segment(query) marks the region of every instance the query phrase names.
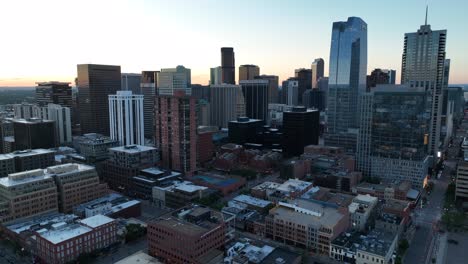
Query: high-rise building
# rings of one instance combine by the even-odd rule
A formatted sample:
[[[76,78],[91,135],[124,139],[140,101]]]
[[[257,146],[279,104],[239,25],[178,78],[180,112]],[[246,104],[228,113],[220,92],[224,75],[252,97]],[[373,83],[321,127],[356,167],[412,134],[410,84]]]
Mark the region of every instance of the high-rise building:
[[[141,85],[140,87],[142,75],[138,73],[122,73],[121,76],[121,90],[124,91],[130,91],[134,94],[141,94]]]
[[[14,104],[13,107],[14,114],[14,118],[21,119],[28,119],[32,118],[37,117],[39,108],[37,105],[33,104],[26,103],[22,103],[20,104]]]
[[[115,92],[121,89],[121,77],[120,66],[101,65],[89,64],[82,64],[77,66],[78,74],[77,83],[79,94],[80,121],[81,131],[82,134],[91,133],[98,133],[109,136],[109,116],[108,95],[117,93]]]
[[[222,83],[222,70],[221,66],[217,66],[219,67],[210,68],[210,79],[209,84],[212,85],[217,85]]]
[[[431,109],[431,122],[430,126],[428,147],[429,153],[436,157],[439,151],[441,124],[441,118],[443,102],[443,94],[448,85],[448,79],[445,78],[446,73],[446,51],[445,53],[447,32],[446,30],[432,30],[430,25],[426,24],[421,26],[417,32],[405,34],[402,61],[401,83],[410,87],[421,88],[425,89],[430,96],[428,97],[429,103],[428,107]]]
[[[106,160],[109,156],[108,149],[115,147],[119,145],[119,141],[115,140],[103,135],[94,133],[89,133],[82,136],[74,137],[74,146],[86,160],[86,162],[94,164]]]
[[[55,121],[55,132],[57,144],[70,144],[72,141],[72,130],[71,113],[71,109],[68,107],[64,107],[60,105],[56,104],[50,104],[45,107],[38,108],[38,113],[37,117],[46,120],[51,120]]]
[[[20,150],[43,148],[52,148],[56,146],[55,121],[49,120],[44,120],[35,118],[33,119],[13,119],[14,127],[15,149]]]
[[[282,82],[283,97],[284,103],[288,105],[293,106],[299,105],[299,83],[297,79],[295,78],[290,78],[287,80]]]
[[[311,66],[312,78],[312,89],[318,88],[317,83],[317,82],[320,78],[324,77],[324,61],[322,58],[319,58],[315,59]]]
[[[191,70],[180,65],[175,68],[164,68],[159,72],[157,80],[157,95],[173,95],[180,91],[186,92],[184,93],[190,96],[191,92]]]
[[[72,89],[69,82],[57,82],[54,81],[50,82],[37,82],[36,91],[36,101],[39,106],[46,106],[49,104],[56,104],[60,105],[64,107],[72,107]]]
[[[252,80],[256,77],[260,75],[260,68],[256,65],[246,64],[248,65],[241,65],[239,68],[239,82],[243,80]]]
[[[295,78],[298,82],[298,98],[299,104],[303,104],[302,96],[305,91],[308,90],[312,89],[312,71],[309,69],[300,68],[302,69],[296,69],[295,72]]]
[[[371,73],[371,75],[367,76],[367,86],[368,88],[375,87],[379,84],[395,84],[395,80],[396,72],[395,70],[383,69],[376,68],[378,69],[374,69]]]
[[[137,145],[131,145],[129,146],[123,146],[111,148],[109,150],[109,158],[106,162],[106,168],[104,181],[108,183],[110,188],[117,191],[130,195],[134,195],[132,190],[133,184],[132,179],[139,174],[141,170],[153,167],[159,159],[158,150],[153,147]]]
[[[318,110],[311,110],[304,107],[293,107],[292,111],[287,111],[283,112],[283,152],[286,157],[298,156],[304,153],[304,147],[308,145],[317,145],[319,140],[319,127],[320,115]]]
[[[140,86],[141,93],[143,96],[143,104],[144,112],[143,110],[144,122],[144,138],[152,139],[154,135],[154,102],[157,88],[156,85],[157,81],[157,77],[160,71],[143,71],[142,74]]]
[[[367,56],[367,25],[361,18],[355,17],[349,17],[347,21],[333,23],[330,54],[329,75],[327,102],[327,131],[325,135],[325,144],[330,146],[345,147],[346,151],[350,153],[355,153],[359,123],[358,100],[360,94],[366,92]]]
[[[174,96],[157,96],[155,103],[155,142],[161,153],[161,164],[165,167],[185,174],[191,176],[196,169],[196,130],[197,126],[196,113],[196,98],[184,95],[182,93]]]
[[[101,197],[105,195],[107,191],[107,185],[99,182],[99,178],[95,168],[94,167],[82,164],[70,163],[71,164],[66,164],[49,167],[45,169],[45,173],[52,175],[57,186],[58,190],[59,211],[63,213],[71,213],[75,206],[82,204]]]
[[[266,80],[261,80],[257,79],[255,80],[251,80],[239,81],[241,86],[245,101],[246,112],[246,116],[253,119],[259,119],[265,122],[267,121],[268,111],[268,103],[269,95],[268,97],[269,82]]]
[[[55,152],[51,150],[45,149],[35,149],[31,150],[16,151],[8,154],[0,154],[0,164],[2,165],[0,169],[0,177],[4,177],[11,173],[18,172],[27,171],[37,169],[43,169],[47,167],[51,166],[55,164]]]
[[[211,85],[210,88],[211,95],[210,96],[211,100],[210,105],[210,125],[225,128],[227,128],[230,121],[237,120],[238,117],[245,116],[245,101],[243,93],[240,85],[224,84],[219,85]]]
[[[226,239],[226,232],[227,226],[222,213],[208,208],[194,206],[186,208],[183,208],[160,217],[148,224],[148,250],[150,255],[163,259],[165,263],[181,264],[186,263],[200,264],[207,263],[218,263],[220,262],[209,261],[215,256],[222,252],[215,250],[224,247]],[[222,263],[222,256],[220,260]]]
[[[119,141],[121,145],[134,145],[132,144],[144,145],[144,132],[143,99],[143,95],[138,95],[132,94],[132,91],[117,91],[117,95],[109,95],[109,106],[110,128],[110,137],[115,140]]]
[[[221,50],[221,83],[231,84],[235,84],[235,60],[234,51],[232,47],[222,47]]]
[[[254,78],[257,79],[268,80],[269,84],[268,83],[269,89],[269,96],[268,103],[279,103],[279,92],[278,88],[279,84],[279,77],[275,75],[260,75]]]
[[[229,142],[242,145],[246,143],[252,143],[257,142],[257,138],[258,134],[262,131],[263,124],[263,120],[254,119],[250,119],[247,117],[240,117],[236,120],[230,121],[228,125],[228,130]]]
[[[307,108],[313,108],[317,109],[321,111],[325,110],[325,92],[318,89],[312,89],[310,90],[306,90],[303,95],[303,105]]]
[[[455,199],[467,200],[468,198],[468,162],[464,160],[460,160],[457,165],[457,175],[456,180]]]

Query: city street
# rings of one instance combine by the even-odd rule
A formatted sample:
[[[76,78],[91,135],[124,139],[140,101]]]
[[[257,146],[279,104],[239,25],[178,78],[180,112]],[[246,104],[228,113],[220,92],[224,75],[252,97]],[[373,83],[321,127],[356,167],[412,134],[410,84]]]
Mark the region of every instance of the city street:
[[[455,169],[456,162],[452,160],[445,162],[445,167],[441,177],[439,180],[433,179],[434,183],[434,187],[431,194],[427,196],[427,203],[422,209],[419,203],[413,213],[413,221],[415,225],[419,226],[416,231],[404,259],[404,263],[427,263],[432,255],[432,251],[434,247],[434,242],[440,240],[434,239],[438,234],[434,229],[437,222],[441,219],[445,192],[450,181],[450,172]]]
[[[119,247],[114,250],[111,250],[109,253],[102,255],[95,259],[94,263],[98,264],[112,264],[125,258],[141,250],[147,251],[147,240],[146,236],[144,236],[135,241],[130,242],[119,246]]]

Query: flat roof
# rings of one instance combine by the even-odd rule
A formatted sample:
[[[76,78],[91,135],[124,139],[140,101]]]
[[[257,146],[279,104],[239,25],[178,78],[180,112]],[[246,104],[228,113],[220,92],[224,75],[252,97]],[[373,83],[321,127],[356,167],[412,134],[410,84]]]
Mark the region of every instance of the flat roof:
[[[83,171],[94,170],[95,168],[91,166],[83,164],[75,163],[67,163],[65,164],[53,166],[48,167],[45,169],[46,173],[53,174],[63,174],[73,172],[79,172]]]
[[[114,221],[114,219],[108,217],[103,215],[102,215],[99,214],[94,216],[86,218],[80,221],[81,223],[93,228],[94,228],[110,223]]]
[[[53,181],[53,180],[50,174],[45,174],[43,169],[35,169],[37,170],[33,170],[15,173],[9,174],[8,177],[4,177],[0,178],[0,185],[2,185],[6,187],[10,187],[28,183],[45,180],[49,180]]]
[[[288,193],[294,191],[300,191],[304,190],[310,186],[312,185],[312,183],[296,179],[288,179],[288,180],[276,188],[279,191]]]
[[[133,153],[137,153],[145,151],[156,150],[156,148],[154,147],[139,145],[131,145],[129,146],[121,146],[117,147],[109,148],[109,151],[116,151],[128,153],[133,154]]]
[[[15,151],[8,154],[11,155],[15,157],[21,157],[32,156],[36,155],[43,154],[55,153],[55,151],[47,149],[32,149],[28,150],[23,150]]]
[[[141,264],[163,264],[163,262],[161,262],[155,258],[147,254],[142,251],[138,251],[138,252],[123,259],[117,262],[114,263],[117,264],[134,264],[136,263]]]
[[[5,227],[15,233],[20,235],[21,232],[31,230],[35,226],[46,227],[44,226],[52,225],[58,223],[69,222],[74,220],[78,218],[76,215],[70,214],[54,213],[50,214],[51,213],[43,215],[37,216],[27,219],[22,219],[14,222]]]
[[[243,203],[254,206],[264,208],[272,204],[270,201],[268,201],[250,196],[248,195],[240,195],[232,199],[234,200],[234,201]]]
[[[54,230],[41,230],[40,236],[54,244],[57,244],[81,235],[91,232],[92,230],[91,228],[78,224],[69,224],[71,225],[66,225],[62,226],[58,229]]]
[[[12,121],[15,123],[31,124],[44,123],[52,123],[56,122],[53,120],[49,120],[37,118],[31,118],[29,119],[13,119]]]

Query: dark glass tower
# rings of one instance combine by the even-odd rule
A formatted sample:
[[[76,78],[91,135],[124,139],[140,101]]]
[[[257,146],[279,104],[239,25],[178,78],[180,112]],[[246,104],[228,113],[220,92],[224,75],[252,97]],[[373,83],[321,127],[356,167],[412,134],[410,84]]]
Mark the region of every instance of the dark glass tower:
[[[302,97],[305,91],[312,89],[312,71],[309,69],[296,69],[295,72],[295,78],[297,79],[298,83],[298,103],[303,106],[303,99]]]
[[[64,107],[72,107],[72,89],[69,82],[38,82],[36,88],[36,101],[39,106],[46,106],[49,104],[56,104],[60,105]]]
[[[266,122],[268,114],[268,102],[269,98],[268,94],[269,86],[269,80],[263,80],[257,79],[255,80],[251,80],[241,81],[240,83],[245,101],[245,112],[247,117],[254,119],[258,119]]]
[[[231,84],[235,84],[235,61],[234,52],[232,47],[222,47],[221,50],[221,83]]]
[[[144,107],[144,132],[145,138],[153,139],[154,133],[154,112],[155,98],[157,87],[156,88],[157,82],[157,76],[160,71],[143,71],[141,75],[141,81],[140,86],[141,92],[144,97],[143,101]]]
[[[109,114],[108,95],[115,94],[117,90],[121,90],[121,73],[120,66],[86,64],[82,64],[77,66],[78,73],[77,84],[79,92],[80,122],[82,134],[91,133],[97,133],[109,136]]]
[[[312,144],[317,145],[319,142],[319,122],[320,116],[318,110],[308,110],[304,107],[293,107],[291,111],[285,111],[283,114],[283,152],[286,157],[298,156],[304,153],[304,147]]]

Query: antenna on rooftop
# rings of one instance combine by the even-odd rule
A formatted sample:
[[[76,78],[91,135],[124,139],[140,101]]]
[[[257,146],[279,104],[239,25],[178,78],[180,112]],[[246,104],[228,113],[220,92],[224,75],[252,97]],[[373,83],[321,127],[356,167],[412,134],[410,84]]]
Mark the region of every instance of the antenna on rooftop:
[[[426,5],[426,9],[425,22],[426,27],[427,26],[427,22],[428,12],[428,5]]]

